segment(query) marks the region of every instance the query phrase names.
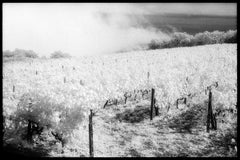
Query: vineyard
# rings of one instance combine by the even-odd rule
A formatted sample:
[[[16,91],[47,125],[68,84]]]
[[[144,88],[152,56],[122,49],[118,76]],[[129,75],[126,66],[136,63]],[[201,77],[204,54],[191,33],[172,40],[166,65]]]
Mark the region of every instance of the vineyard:
[[[133,157],[138,156],[142,157],[209,156],[236,156],[237,97],[237,44],[216,44],[201,46],[129,52],[118,54],[91,56],[74,59],[37,59],[33,60],[3,63],[3,111],[5,132],[4,141],[7,145],[14,144],[21,144],[21,148],[27,148],[33,150],[41,145],[41,152],[50,157],[60,156],[89,157],[88,116],[93,109],[93,143],[94,157]],[[11,128],[16,128],[16,122],[23,120],[16,115],[23,115],[24,108],[28,105],[28,101],[37,106],[31,114],[35,113],[38,117],[42,110],[47,113],[47,118],[38,118],[45,121],[31,122],[41,124],[43,129],[49,121],[54,121],[53,134],[57,137],[58,132],[66,133],[67,142],[62,146],[57,143],[50,144],[51,139],[40,140],[38,136],[30,143],[20,137],[27,129],[27,124],[20,127],[13,132]],[[206,131],[206,121],[208,102],[208,86],[212,86],[212,101],[213,111],[216,116],[217,124],[217,130]],[[155,105],[158,110],[159,115],[154,115],[154,119],[150,121],[151,88],[155,89]],[[64,114],[64,122],[60,123],[62,118]],[[39,134],[44,134],[42,129]]]

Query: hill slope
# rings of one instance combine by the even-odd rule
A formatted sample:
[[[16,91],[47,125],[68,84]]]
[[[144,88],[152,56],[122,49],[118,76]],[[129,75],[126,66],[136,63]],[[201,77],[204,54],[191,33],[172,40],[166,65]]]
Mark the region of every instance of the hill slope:
[[[217,44],[203,46],[132,52],[127,53],[90,57],[83,57],[78,59],[64,60],[37,60],[26,62],[15,62],[4,64],[3,71],[3,110],[6,117],[12,114],[16,109],[22,95],[31,91],[47,96],[57,103],[63,102],[70,107],[76,103],[83,107],[86,117],[91,107],[97,114],[93,117],[94,125],[94,148],[95,156],[213,156],[232,156],[236,154],[231,146],[231,140],[236,138],[236,113],[237,91],[237,44]],[[88,156],[88,117],[81,123],[78,130],[74,130],[68,143],[64,150],[64,154],[59,154],[55,151],[50,152],[50,156]],[[207,87],[217,82],[217,87],[212,90],[213,96],[213,110],[222,110],[217,119],[219,129],[206,134],[206,112],[208,96],[205,92]],[[149,121],[150,91],[151,87],[155,89],[156,95],[156,103],[159,107],[161,113],[153,121]],[[188,98],[186,104],[180,104],[176,109],[176,100],[184,97]],[[125,102],[124,94],[130,94]],[[110,101],[103,110],[106,100]],[[13,85],[16,89],[13,93]]]

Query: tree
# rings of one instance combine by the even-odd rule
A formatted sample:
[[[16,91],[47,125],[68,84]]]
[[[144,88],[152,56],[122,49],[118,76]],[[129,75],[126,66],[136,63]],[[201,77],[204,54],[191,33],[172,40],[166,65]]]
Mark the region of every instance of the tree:
[[[69,58],[72,56],[68,55],[70,54],[64,53],[61,51],[56,51],[51,54],[50,58]]]

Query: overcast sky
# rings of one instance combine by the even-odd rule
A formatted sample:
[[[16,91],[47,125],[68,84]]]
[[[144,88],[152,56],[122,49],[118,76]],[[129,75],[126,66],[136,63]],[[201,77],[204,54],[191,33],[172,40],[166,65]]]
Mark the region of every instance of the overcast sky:
[[[136,24],[140,21],[144,21],[144,19],[130,19],[126,14],[167,14],[169,13],[184,14],[237,16],[236,4],[232,3],[223,4],[225,3],[195,3],[191,4],[187,3],[160,3],[156,4],[152,3],[140,3],[126,4],[122,3],[106,4],[80,3],[76,4],[70,3],[68,4],[64,3],[60,4],[56,3],[40,3],[42,4],[20,3],[16,4],[12,3],[3,3],[3,50],[14,50],[15,48],[30,49],[41,55],[47,55],[57,50],[61,50],[74,55],[89,55],[101,53],[113,52],[119,49],[133,46],[136,44],[149,42],[153,38],[159,38],[163,39],[169,36],[153,28],[147,28],[136,27]],[[102,13],[107,13],[111,15],[110,19],[106,23],[106,19],[103,18]]]

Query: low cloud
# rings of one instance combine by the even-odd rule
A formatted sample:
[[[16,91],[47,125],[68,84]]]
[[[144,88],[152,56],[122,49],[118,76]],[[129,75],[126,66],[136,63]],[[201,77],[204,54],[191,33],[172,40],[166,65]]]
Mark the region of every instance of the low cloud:
[[[56,50],[60,50],[68,53],[74,56],[89,55],[104,54],[130,49],[136,48],[141,45],[149,43],[152,39],[156,39],[160,41],[169,38],[167,34],[158,29],[151,27],[151,25],[145,25],[149,23],[142,15],[151,14],[158,11],[156,10],[157,5],[161,8],[163,12],[167,11],[163,4],[152,4],[80,4],[27,4],[5,4],[3,6],[3,49],[13,50],[16,48],[29,49],[34,51],[41,55],[48,55]],[[180,11],[182,7],[174,7]]]
[[[142,27],[141,23],[146,23],[148,22],[139,16],[134,16],[134,14],[123,12],[109,12],[105,12],[105,7],[100,7],[82,6],[76,7],[65,5],[46,5],[45,7],[40,4],[30,5],[27,4],[18,6],[17,4],[15,5],[4,5],[3,32],[3,49],[8,49],[12,50],[16,48],[31,49],[42,55],[47,55],[57,50],[61,50],[74,56],[89,55],[102,54],[115,52],[121,50],[135,48],[139,45],[149,43],[151,39],[163,39],[168,38],[167,34],[153,28],[146,28]]]

